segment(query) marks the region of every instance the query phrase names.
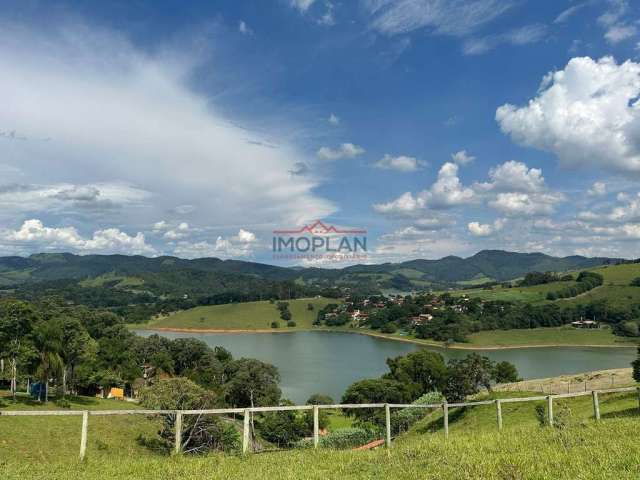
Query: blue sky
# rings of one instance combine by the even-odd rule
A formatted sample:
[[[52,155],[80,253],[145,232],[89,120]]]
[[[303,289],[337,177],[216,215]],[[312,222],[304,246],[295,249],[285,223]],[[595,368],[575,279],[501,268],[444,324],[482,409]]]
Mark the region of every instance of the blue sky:
[[[24,255],[41,251],[223,257],[271,261],[271,230],[304,224],[319,218],[340,226],[367,228],[371,262],[472,254],[486,247],[550,253],[637,257],[640,234],[640,103],[640,7],[629,0],[550,1],[516,0],[334,0],[45,2],[8,0],[0,19],[0,255]]]

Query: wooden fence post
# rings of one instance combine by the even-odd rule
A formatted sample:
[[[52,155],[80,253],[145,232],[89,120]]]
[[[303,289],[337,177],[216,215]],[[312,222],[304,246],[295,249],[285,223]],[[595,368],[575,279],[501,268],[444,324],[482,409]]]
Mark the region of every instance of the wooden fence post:
[[[385,404],[385,412],[386,434],[386,446],[389,450],[391,447],[391,427],[390,410],[389,403]]]
[[[249,448],[250,432],[250,413],[249,409],[245,409],[244,414],[243,442],[242,446],[242,450],[243,454],[247,453]]]
[[[548,422],[550,426],[553,426],[553,398],[550,394],[547,398],[548,410]]]
[[[313,410],[313,438],[314,448],[317,448],[319,443],[319,410],[317,405],[314,405]]]
[[[449,431],[449,414],[448,403],[446,399],[443,403],[444,424],[445,436],[448,437]]]
[[[497,422],[498,430],[502,430],[502,425],[503,427],[502,420],[502,413],[501,402],[498,398],[498,400],[496,400]]]
[[[183,415],[181,411],[176,411],[175,426],[175,453],[180,454],[182,450],[182,435]]]
[[[80,461],[84,460],[86,453],[87,442],[88,432],[88,420],[89,412],[85,410],[82,415],[82,429],[81,433],[80,454]]]
[[[600,421],[600,409],[599,405],[598,392],[593,390],[592,395],[593,400],[594,416],[596,421]]]

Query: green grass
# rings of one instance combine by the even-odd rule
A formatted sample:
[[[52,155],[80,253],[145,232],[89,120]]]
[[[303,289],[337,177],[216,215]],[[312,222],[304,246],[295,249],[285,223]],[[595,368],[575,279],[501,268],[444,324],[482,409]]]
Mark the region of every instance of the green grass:
[[[495,286],[491,289],[469,289],[450,292],[454,295],[466,295],[472,298],[478,297],[487,300],[499,300],[516,302],[519,301],[531,303],[545,303],[548,292],[560,290],[569,286],[575,285],[575,282],[554,282],[546,284],[524,287],[515,287],[507,288],[500,286]]]
[[[353,418],[343,415],[341,411],[337,410],[335,411],[330,411],[329,416],[329,421],[328,430],[331,431],[338,429],[345,428],[349,428],[353,426]]]
[[[460,281],[456,283],[459,285],[480,285],[494,280],[493,278],[482,275],[483,276],[478,276],[470,280]]]
[[[144,280],[138,277],[124,276],[119,276],[112,272],[81,281],[78,285],[85,287],[101,287],[107,283],[117,281],[116,288],[137,287],[144,285]]]
[[[276,306],[268,301],[263,301],[198,307],[158,319],[153,320],[145,325],[151,328],[221,329],[236,330],[247,330],[270,329],[271,322],[279,320],[282,330],[293,330],[285,325],[287,323],[279,319],[279,312]],[[339,303],[339,300],[322,298],[292,300],[288,302],[292,317],[297,325],[294,329],[310,329],[314,320],[316,319],[318,310],[330,303]],[[315,306],[313,310],[306,309],[309,303]]]
[[[601,274],[604,278],[605,284],[612,283],[616,285],[629,285],[632,280],[637,277],[640,277],[640,264],[624,264],[620,265],[612,265],[591,269],[591,271]]]
[[[632,287],[628,285],[635,278],[640,276],[640,264],[625,264],[621,265],[612,265],[589,269],[604,276],[603,285],[576,297],[554,301],[559,305],[580,304],[590,303],[598,300],[607,299],[611,305],[627,305],[640,303],[640,287]],[[451,292],[455,296],[464,295],[481,298],[487,300],[499,300],[537,304],[550,303],[546,298],[548,292],[560,290],[576,282],[552,282],[552,283],[527,287],[519,287],[505,288],[501,286],[495,286],[491,289],[464,289]]]
[[[21,458],[27,465],[34,462],[47,463],[62,460],[72,462],[77,458],[79,451],[81,416],[57,416],[55,417],[0,417],[0,464],[10,458]],[[137,444],[136,437],[140,434],[154,436],[160,425],[160,419],[151,420],[143,416],[129,416],[90,417],[88,449],[96,459],[106,456],[115,459],[146,457],[154,455],[151,451]],[[114,400],[106,400],[88,397],[70,397],[70,410],[115,410],[140,408],[135,404]],[[62,410],[55,402],[42,403],[31,400],[24,396],[19,396],[16,403],[6,397],[0,397],[0,410]]]
[[[562,327],[484,331],[468,335],[469,345],[488,346],[514,346],[537,345],[631,345],[635,343],[626,338],[614,335],[610,329],[579,329],[569,326]]]
[[[503,404],[504,430],[497,433],[494,405],[451,410],[449,438],[445,440],[441,427],[440,413],[430,415],[407,434],[396,439],[390,452],[383,449],[365,452],[318,450],[299,450],[249,455],[245,457],[216,454],[203,457],[163,457],[145,454],[131,454],[118,450],[98,450],[91,436],[104,436],[103,426],[91,425],[87,461],[79,463],[67,448],[77,455],[79,427],[66,435],[63,431],[56,441],[36,435],[28,428],[14,427],[8,431],[9,438],[22,435],[32,436],[31,450],[40,449],[48,453],[43,457],[23,456],[26,453],[0,447],[0,479],[92,479],[117,478],[154,479],[158,478],[265,479],[417,479],[636,479],[640,468],[640,443],[637,438],[640,420],[636,395],[609,394],[601,396],[602,422],[596,423],[592,418],[591,398],[582,397],[554,403],[557,417],[562,411],[567,424],[564,428],[539,427],[534,404]],[[0,436],[1,441],[7,441],[6,429]],[[0,417],[0,424],[10,419]]]

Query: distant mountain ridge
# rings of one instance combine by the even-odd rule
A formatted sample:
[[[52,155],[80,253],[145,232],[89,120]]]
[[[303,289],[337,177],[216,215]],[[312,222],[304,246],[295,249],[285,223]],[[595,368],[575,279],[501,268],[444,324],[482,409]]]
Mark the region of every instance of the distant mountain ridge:
[[[222,260],[217,258],[185,259],[170,256],[154,257],[115,255],[87,255],[83,256],[67,253],[47,253],[35,254],[28,257],[0,257],[0,287],[32,282],[59,280],[83,280],[110,274],[133,277],[145,274],[161,275],[179,270],[184,271],[204,272],[210,274],[251,276],[273,281],[292,280],[323,284],[342,284],[370,282],[382,287],[394,280],[401,283],[407,281],[416,288],[433,283],[450,283],[487,280],[504,281],[521,277],[532,271],[552,271],[557,272],[596,267],[603,264],[618,263],[624,259],[601,257],[590,258],[581,256],[555,257],[540,253],[521,253],[498,250],[483,250],[468,258],[449,256],[436,260],[417,259],[398,263],[388,263],[373,265],[356,265],[338,269],[287,267],[237,260]]]

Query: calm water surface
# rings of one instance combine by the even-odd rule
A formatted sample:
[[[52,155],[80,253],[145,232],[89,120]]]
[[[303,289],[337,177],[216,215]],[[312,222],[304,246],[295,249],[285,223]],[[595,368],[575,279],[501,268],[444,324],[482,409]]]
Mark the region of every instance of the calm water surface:
[[[387,358],[406,354],[419,348],[426,348],[441,353],[446,359],[463,357],[472,351],[433,348],[402,342],[349,333],[327,332],[299,332],[268,334],[239,333],[235,334],[212,334],[157,332],[168,338],[194,337],[202,340],[211,346],[222,346],[231,351],[235,358],[246,357],[255,358],[277,366],[281,376],[281,386],[284,396],[297,403],[304,403],[312,393],[325,393],[339,401],[346,388],[356,380],[377,377],[387,371],[385,362]],[[538,348],[483,351],[477,352],[496,361],[506,360],[516,365],[522,378],[540,378],[603,369],[628,367],[636,355],[633,348],[575,348]],[[148,336],[155,332],[140,330],[138,334]]]

